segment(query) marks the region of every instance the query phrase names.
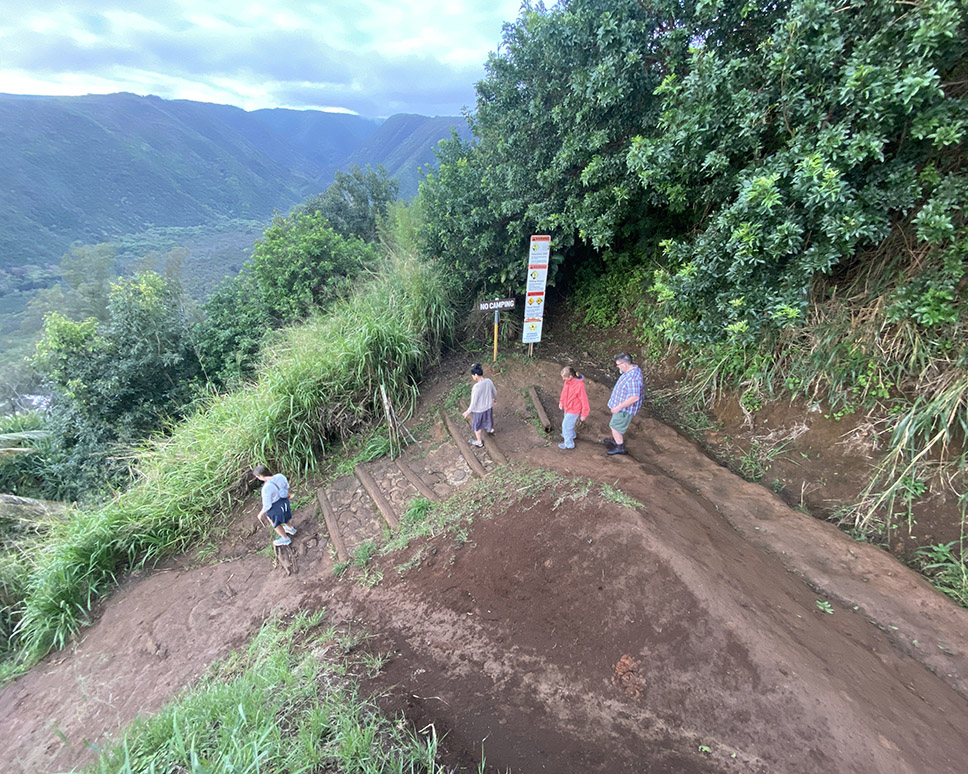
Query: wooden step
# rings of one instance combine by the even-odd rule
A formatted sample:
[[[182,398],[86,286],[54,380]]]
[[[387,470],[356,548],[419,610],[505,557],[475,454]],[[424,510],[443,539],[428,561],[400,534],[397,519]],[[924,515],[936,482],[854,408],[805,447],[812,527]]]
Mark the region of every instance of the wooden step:
[[[537,394],[536,387],[532,386],[528,388],[528,393],[535,408],[539,421],[546,432],[551,432],[552,428],[552,424],[549,417],[544,408]]]
[[[485,446],[489,455],[496,464],[501,465],[506,465],[508,462],[507,458],[500,449],[493,436],[485,432],[483,435]]]
[[[393,510],[392,506],[384,494],[368,471],[364,469],[362,465],[358,464],[355,467],[355,473],[360,482],[378,508],[384,519],[391,529],[396,529],[399,524],[399,520]]]
[[[339,531],[336,516],[325,494],[325,490],[321,488],[317,490],[316,496],[319,506],[322,511],[329,535],[337,553],[337,557],[340,562],[347,562],[350,558],[347,548]]]
[[[433,502],[437,502],[441,499],[437,495],[410,466],[410,465],[401,458],[398,458],[395,462],[398,468],[404,475],[415,489],[425,498]]]
[[[471,447],[454,425],[442,407],[440,413],[446,426],[459,450],[473,473],[480,478],[484,478],[486,474],[484,467],[473,451]]]

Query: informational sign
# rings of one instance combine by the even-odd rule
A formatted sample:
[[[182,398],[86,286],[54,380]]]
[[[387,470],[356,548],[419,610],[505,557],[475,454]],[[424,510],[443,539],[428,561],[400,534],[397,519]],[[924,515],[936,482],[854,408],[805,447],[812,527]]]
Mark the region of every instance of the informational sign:
[[[508,299],[503,299],[479,302],[479,311],[491,311],[513,309],[515,306],[515,298],[506,298]]]
[[[532,235],[530,242],[524,314],[523,343],[538,343],[541,339],[541,331],[545,306],[545,295],[550,255],[550,235]]]
[[[547,262],[541,263],[529,263],[526,292],[544,292],[547,278]]]
[[[523,332],[522,343],[539,343],[541,340],[541,333],[543,321],[540,318],[536,319],[525,319]]]
[[[544,303],[545,295],[543,292],[527,293],[525,305],[525,316],[543,318]]]

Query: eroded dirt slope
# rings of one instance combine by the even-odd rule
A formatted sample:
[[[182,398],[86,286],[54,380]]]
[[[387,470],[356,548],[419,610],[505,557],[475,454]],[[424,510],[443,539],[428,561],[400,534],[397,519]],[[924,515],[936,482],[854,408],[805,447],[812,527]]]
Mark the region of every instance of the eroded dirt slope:
[[[419,729],[433,722],[455,767],[475,771],[482,747],[491,770],[522,772],[887,772],[963,772],[968,758],[968,612],[958,608],[885,553],[791,509],[766,489],[744,481],[706,458],[693,444],[648,416],[637,419],[629,438],[630,457],[608,458],[596,440],[606,434],[608,383],[588,382],[593,411],[574,452],[563,452],[536,428],[526,388],[534,384],[549,412],[557,406],[558,363],[509,361],[493,378],[499,390],[497,445],[512,463],[550,469],[617,487],[641,505],[629,508],[608,500],[593,486],[585,497],[556,504],[550,495],[518,502],[515,494],[469,527],[466,542],[439,535],[417,565],[401,576],[394,570],[416,547],[377,562],[384,581],[373,587],[334,577],[325,528],[309,506],[296,516],[298,574],[286,578],[262,552],[268,535],[253,530],[254,501],[239,518],[215,565],[196,567],[177,565],[128,580],[77,644],[0,691],[0,717],[8,743],[0,754],[2,771],[57,771],[92,760],[92,749],[141,712],[151,712],[216,659],[248,637],[270,611],[325,606],[335,619],[365,626],[375,636],[369,647],[391,653],[386,669],[371,687],[384,691],[387,710],[404,711]],[[422,416],[431,417],[457,383],[466,379],[465,363],[452,362],[426,388]],[[413,458],[441,456],[447,434],[434,422]],[[494,470],[493,455],[478,452],[485,470]]]

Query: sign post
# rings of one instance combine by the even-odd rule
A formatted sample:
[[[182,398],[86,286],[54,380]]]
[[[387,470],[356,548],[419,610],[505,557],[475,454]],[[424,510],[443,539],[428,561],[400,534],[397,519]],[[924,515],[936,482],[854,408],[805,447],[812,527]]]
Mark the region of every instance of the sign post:
[[[541,341],[541,335],[545,302],[545,293],[550,256],[550,235],[533,235],[531,239],[528,260],[528,268],[522,342],[529,344],[529,356],[533,354],[533,344]]]
[[[499,315],[501,309],[513,309],[515,305],[515,299],[513,298],[479,302],[479,311],[494,311],[493,332],[493,360],[495,363],[497,359],[498,343],[498,337]]]

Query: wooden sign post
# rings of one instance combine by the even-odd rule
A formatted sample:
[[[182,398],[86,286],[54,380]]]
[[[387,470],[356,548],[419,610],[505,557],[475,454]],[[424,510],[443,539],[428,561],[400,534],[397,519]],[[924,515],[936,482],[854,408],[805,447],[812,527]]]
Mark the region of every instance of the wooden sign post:
[[[493,329],[493,361],[496,362],[498,349],[498,331],[500,310],[505,309],[513,309],[515,305],[514,298],[496,300],[479,302],[479,311],[489,311],[493,310],[494,314]]]

